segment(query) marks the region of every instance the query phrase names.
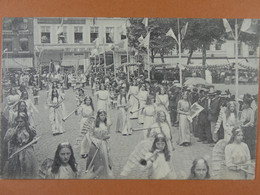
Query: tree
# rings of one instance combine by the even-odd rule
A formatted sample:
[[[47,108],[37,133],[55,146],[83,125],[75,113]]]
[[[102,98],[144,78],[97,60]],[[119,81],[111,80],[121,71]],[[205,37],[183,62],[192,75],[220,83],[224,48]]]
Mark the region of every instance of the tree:
[[[186,21],[190,23],[189,24],[186,35],[183,41],[182,47],[188,49],[189,51],[189,55],[187,63],[188,65],[190,62],[190,60],[194,51],[198,49],[202,49],[202,64],[205,65],[206,63],[206,51],[209,46],[214,42],[216,41],[222,43],[224,42],[224,38],[225,30],[223,24],[222,19],[186,19]]]
[[[244,20],[245,19],[237,19],[238,29],[239,37],[238,36],[238,41],[243,42],[250,46],[256,51],[257,47],[259,47],[259,42],[260,24],[258,19],[253,19],[257,24],[256,32],[255,34],[251,34],[244,32],[241,31],[241,27]],[[233,34],[235,31],[235,21],[236,19],[228,19],[228,21],[233,31]],[[234,38],[231,33],[227,35],[226,34],[226,39],[229,40],[234,40]]]
[[[164,63],[164,55],[168,53],[174,46],[173,40],[169,37],[166,36],[166,34],[169,29],[169,20],[162,19],[156,18],[149,18],[149,25],[146,29],[143,23],[142,24],[143,18],[131,18],[130,21],[131,25],[128,28],[128,33],[129,45],[130,47],[134,47],[136,49],[140,52],[147,52],[145,47],[140,47],[140,43],[137,39],[142,35],[144,38],[147,34],[149,30],[150,34],[150,42],[149,46],[150,50],[150,57],[152,62],[154,62],[155,55],[159,53],[161,58],[162,63]]]

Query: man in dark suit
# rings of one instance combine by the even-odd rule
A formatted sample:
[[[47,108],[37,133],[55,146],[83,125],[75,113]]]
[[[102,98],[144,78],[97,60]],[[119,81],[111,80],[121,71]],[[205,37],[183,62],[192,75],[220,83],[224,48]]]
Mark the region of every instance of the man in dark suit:
[[[208,116],[208,107],[207,103],[208,103],[206,92],[206,90],[205,89],[201,89],[199,92],[199,95],[198,104],[204,108],[199,114],[198,117],[198,131],[197,133],[199,140],[197,141],[202,142],[206,144],[211,143],[212,143],[212,137],[210,129],[210,123],[207,116]]]
[[[219,97],[218,97],[216,92],[213,92],[209,94],[208,105],[208,119],[210,122],[210,128],[212,136],[213,141],[216,143],[218,140],[218,134],[214,132],[217,120],[219,115],[220,109],[220,101]]]

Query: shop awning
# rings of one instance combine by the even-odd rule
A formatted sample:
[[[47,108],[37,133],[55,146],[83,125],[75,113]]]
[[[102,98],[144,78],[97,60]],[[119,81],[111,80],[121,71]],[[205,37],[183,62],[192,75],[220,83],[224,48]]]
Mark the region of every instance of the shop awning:
[[[121,64],[116,68],[119,69],[123,67],[126,66],[128,67],[129,66],[139,66],[142,64],[140,63],[124,63],[122,64]]]
[[[21,69],[28,68],[32,68],[33,66],[33,58],[4,58],[2,61],[2,66],[6,68],[23,68]]]
[[[48,64],[52,61],[51,60],[54,62],[61,62],[61,61],[63,57],[63,50],[43,50],[40,56],[40,63],[43,64]]]
[[[83,55],[64,55],[61,63],[62,66],[71,66],[84,65],[84,60],[85,60]]]

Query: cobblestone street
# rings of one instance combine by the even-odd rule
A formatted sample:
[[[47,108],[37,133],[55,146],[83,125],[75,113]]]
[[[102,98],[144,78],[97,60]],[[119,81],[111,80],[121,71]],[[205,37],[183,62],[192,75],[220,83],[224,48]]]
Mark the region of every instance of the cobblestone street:
[[[80,133],[79,126],[80,117],[74,114],[64,122],[63,126],[66,132],[64,134],[57,136],[53,136],[48,116],[49,115],[49,111],[46,105],[46,91],[43,89],[40,93],[40,104],[36,106],[40,112],[35,115],[38,135],[42,137],[35,146],[35,150],[39,164],[39,165],[47,158],[53,159],[58,144],[67,141],[71,143],[74,149],[75,158],[78,163],[78,167],[82,170],[85,169],[86,160],[81,158],[79,154],[79,149],[76,140]],[[111,110],[112,125],[111,130],[111,137],[109,141],[110,151],[112,159],[113,171],[116,178],[120,178],[119,174],[122,170],[129,156],[136,146],[143,138],[143,131],[135,131],[131,136],[123,136],[120,134],[115,132],[116,119],[115,114],[116,110]],[[209,165],[211,165],[211,152],[212,148],[200,142],[196,142],[195,138],[192,138],[192,147],[184,147],[176,145],[173,157],[174,166],[178,176],[187,177],[188,175],[194,159],[200,157],[208,157]],[[76,107],[75,93],[70,89],[65,91],[65,104],[66,112],[69,113]],[[143,179],[147,178],[146,173],[137,168],[127,177],[130,179]],[[178,136],[177,132],[179,130],[174,126],[174,138],[175,144]],[[137,127],[137,120],[131,120],[133,127]],[[85,87],[86,94],[91,94],[90,88]],[[96,108],[96,101],[94,97],[94,105]]]

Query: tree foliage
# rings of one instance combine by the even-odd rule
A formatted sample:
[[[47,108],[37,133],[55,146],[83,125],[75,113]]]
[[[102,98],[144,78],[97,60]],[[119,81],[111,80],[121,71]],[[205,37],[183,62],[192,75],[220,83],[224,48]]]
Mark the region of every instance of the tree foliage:
[[[177,39],[178,35],[178,23],[176,18],[149,18],[148,28],[146,28],[142,22],[144,18],[131,18],[130,20],[131,26],[128,28],[129,46],[134,48],[141,52],[147,52],[144,47],[140,47],[140,43],[138,39],[141,35],[145,38],[149,30],[151,32],[150,37],[150,56],[153,63],[156,54],[160,54],[162,62],[164,62],[164,55],[174,48],[178,49],[177,42],[171,37],[166,36],[166,34],[171,27],[176,36]],[[222,19],[199,19],[193,18],[191,19],[179,19],[179,32],[184,26],[188,21],[188,26],[186,34],[182,41],[182,49],[187,49],[189,53],[187,64],[189,64],[192,57],[193,52],[197,50],[202,50],[202,64],[205,65],[206,63],[206,52],[208,47],[213,43],[223,44],[227,39],[234,40],[232,33],[226,33],[225,30]],[[258,33],[254,34],[250,34],[242,32],[240,33],[239,40],[242,41],[251,46],[255,49],[259,46],[259,38],[260,26],[258,22]],[[228,19],[230,25],[234,33],[235,19]],[[238,25],[240,30],[243,20],[243,19],[238,19]]]
[[[145,38],[148,32],[150,32],[150,55],[152,62],[154,62],[154,58],[157,53],[159,53],[163,63],[164,61],[164,55],[174,48],[174,42],[170,37],[166,36],[167,31],[169,30],[168,27],[169,25],[167,21],[162,20],[158,18],[149,18],[149,25],[146,29],[142,22],[144,18],[131,18],[130,21],[131,25],[128,29],[128,33],[129,45],[131,47],[133,47],[141,52],[147,52],[145,47],[140,47],[140,43],[138,39],[141,35]]]
[[[183,48],[188,49],[190,54],[188,60],[188,64],[193,52],[194,51],[198,49],[202,49],[202,64],[205,65],[206,63],[206,53],[207,49],[213,42],[217,42],[222,43],[225,41],[224,38],[225,30],[223,24],[222,19],[187,19],[188,23],[189,21],[189,26],[185,37],[183,41]]]

